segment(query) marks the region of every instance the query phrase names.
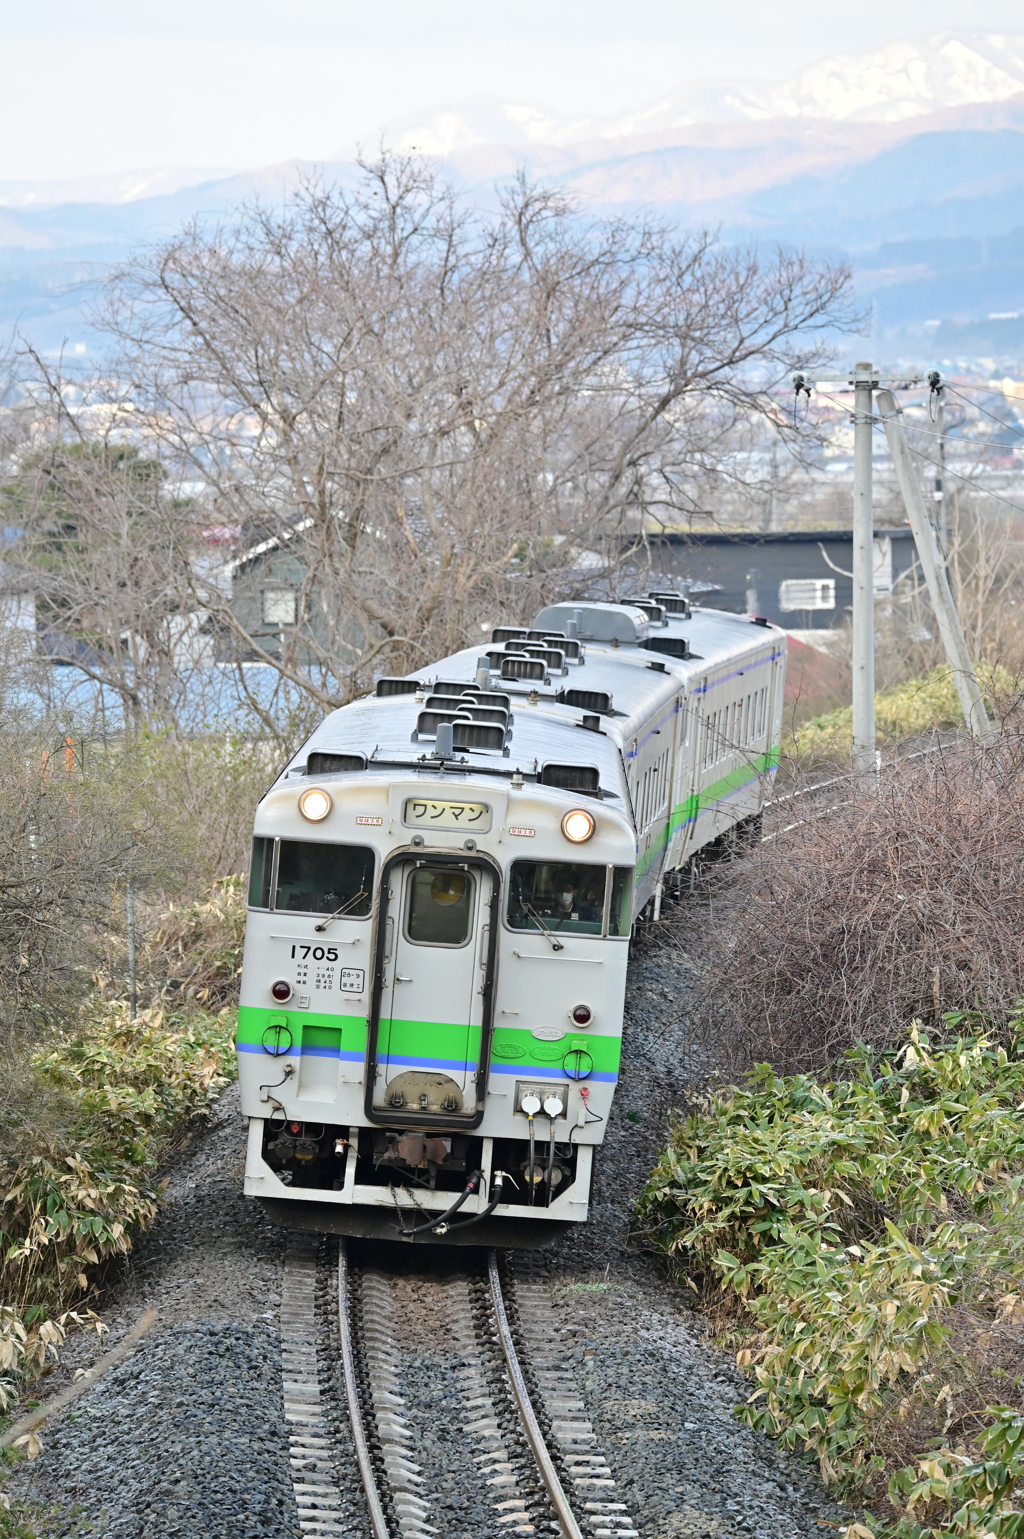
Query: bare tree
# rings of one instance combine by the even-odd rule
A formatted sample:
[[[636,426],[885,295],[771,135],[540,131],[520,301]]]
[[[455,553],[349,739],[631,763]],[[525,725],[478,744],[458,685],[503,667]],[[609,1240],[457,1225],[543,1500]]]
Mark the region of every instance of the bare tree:
[[[560,195],[517,182],[488,214],[471,208],[421,164],[383,155],[354,192],[307,186],[283,213],[253,205],[220,229],[195,226],[129,262],[109,283],[103,317],[116,359],[103,379],[76,389],[35,354],[27,358],[33,386],[8,453],[4,506],[18,538],[7,551],[6,588],[34,593],[40,647],[115,690],[130,720],[175,725],[212,660],[236,664],[238,681],[269,727],[280,725],[281,698],[270,707],[266,669],[308,711],[350,699],[382,672],[399,672],[479,638],[496,620],[528,618],[541,603],[587,589],[612,592],[626,552],[647,529],[701,507],[713,482],[743,475],[726,453],[779,415],[770,387],[786,369],[814,367],[823,333],[845,316],[847,273],[780,252],[766,265],[756,252],[724,248],[707,232],[680,237],[654,222],[586,224]],[[258,694],[245,664],[265,664]]]
[[[782,1072],[819,1072],[860,1040],[882,1048],[896,1043],[916,1016],[941,1029],[943,1012],[983,1008],[996,1021],[1005,1020],[1024,989],[1024,851],[1022,815],[1024,760],[1020,698],[998,702],[1003,731],[996,745],[982,747],[969,739],[950,742],[922,759],[891,759],[869,788],[851,779],[789,829],[781,828],[751,855],[710,874],[716,922],[704,934],[711,953],[693,1019],[720,1058],[739,1070],[766,1058]],[[685,945],[687,916],[681,910],[676,934]]]
[[[33,602],[38,651],[113,689],[129,719],[139,724],[176,720],[184,685],[190,638],[199,647],[196,616],[182,611],[178,599],[186,579],[175,567],[181,559],[174,538],[165,471],[159,460],[111,431],[109,420],[97,431],[59,410],[46,431],[33,436],[17,457],[16,469],[2,491],[6,519],[18,532],[6,569],[6,588],[19,590]],[[49,381],[55,402],[62,400],[55,381]]]
[[[690,508],[736,420],[772,407],[767,388],[783,369],[814,366],[822,331],[843,321],[848,274],[780,251],[767,265],[755,252],[724,248],[707,232],[681,238],[652,222],[585,224],[561,196],[517,182],[489,214],[471,209],[420,163],[383,155],[354,192],[308,186],[282,211],[253,206],[216,230],[196,225],[127,263],[109,285],[103,321],[119,348],[118,391],[133,404],[133,422],[174,477],[204,482],[208,494],[198,507],[162,504],[182,606],[202,611],[233,644],[232,656],[269,665],[323,707],[367,688],[375,672],[400,672],[470,641],[499,618],[527,616],[539,603],[615,573],[625,535],[641,532],[652,513]],[[200,556],[213,527],[234,543],[226,572]]]

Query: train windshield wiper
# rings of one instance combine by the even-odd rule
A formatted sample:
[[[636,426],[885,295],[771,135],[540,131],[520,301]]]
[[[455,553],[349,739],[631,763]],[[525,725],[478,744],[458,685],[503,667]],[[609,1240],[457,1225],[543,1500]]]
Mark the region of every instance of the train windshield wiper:
[[[560,951],[564,949],[564,945],[547,927],[535,909],[523,899],[523,907],[529,915],[533,917],[539,929],[549,941],[554,951]]]
[[[332,921],[348,912],[351,908],[367,895],[365,890],[361,889],[358,893],[341,905],[336,911],[314,926],[315,932],[323,932]]]

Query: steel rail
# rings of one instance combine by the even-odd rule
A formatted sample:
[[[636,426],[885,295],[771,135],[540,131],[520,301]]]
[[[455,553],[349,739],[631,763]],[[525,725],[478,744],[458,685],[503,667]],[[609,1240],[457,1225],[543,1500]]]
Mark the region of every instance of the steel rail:
[[[508,1373],[522,1423],[541,1477],[555,1512],[563,1539],[585,1539],[568,1501],[539,1425],[517,1355],[503,1299],[496,1252],[488,1251],[488,1269],[493,1310]]]
[[[349,1278],[346,1242],[343,1237],[339,1242],[338,1267],[338,1310],[340,1346],[347,1404],[356,1456],[368,1510],[372,1539],[391,1539],[378,1489],[360,1405],[349,1317]]]

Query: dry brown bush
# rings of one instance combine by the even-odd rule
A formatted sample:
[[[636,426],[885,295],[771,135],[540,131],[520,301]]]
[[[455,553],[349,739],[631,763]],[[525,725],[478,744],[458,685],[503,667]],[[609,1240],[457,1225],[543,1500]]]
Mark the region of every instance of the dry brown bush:
[[[148,939],[144,966],[149,993],[179,1004],[194,1001],[211,1011],[237,1004],[238,980],[241,968],[246,910],[245,879],[234,875],[214,882],[207,893],[188,905],[171,904],[159,918]]]
[[[858,1040],[881,1046],[893,1043],[915,1017],[938,1025],[944,1012],[981,1007],[999,1021],[1024,992],[1024,725],[1019,707],[1004,717],[1004,733],[991,749],[960,740],[927,756],[889,763],[878,778],[833,787],[827,799],[838,807],[806,806],[801,826],[778,833],[746,857],[714,872],[709,882],[713,922],[705,927],[711,952],[694,1022],[713,1045],[718,1061],[737,1071],[766,1059],[782,1072],[818,1071]],[[685,919],[679,918],[680,941],[685,943]]]

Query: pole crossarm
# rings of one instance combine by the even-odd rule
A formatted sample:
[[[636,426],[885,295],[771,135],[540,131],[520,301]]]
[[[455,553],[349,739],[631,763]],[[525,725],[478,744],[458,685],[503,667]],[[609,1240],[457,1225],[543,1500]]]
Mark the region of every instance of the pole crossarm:
[[[980,741],[991,739],[999,729],[988,718],[976,673],[950,589],[946,565],[940,552],[934,527],[928,515],[909,446],[902,412],[891,390],[879,390],[876,397],[876,407],[884,427],[891,457],[914,538],[940,635],[968,729]]]

